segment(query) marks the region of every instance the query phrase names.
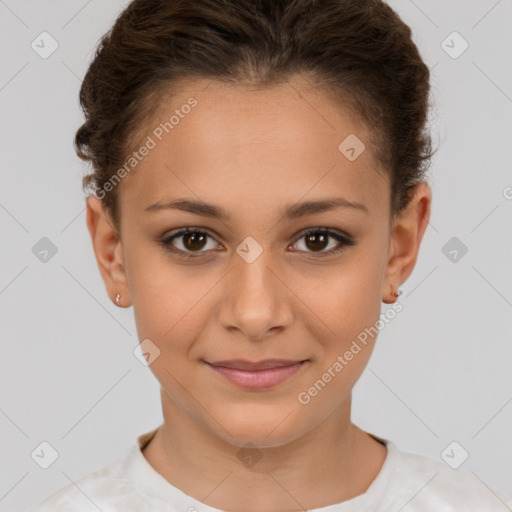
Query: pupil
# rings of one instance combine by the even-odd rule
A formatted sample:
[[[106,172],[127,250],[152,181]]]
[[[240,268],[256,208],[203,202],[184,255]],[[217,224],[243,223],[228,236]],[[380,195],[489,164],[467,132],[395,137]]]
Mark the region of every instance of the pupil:
[[[327,245],[327,236],[323,234],[317,234],[319,233],[315,234],[311,234],[306,236],[306,243],[310,249],[315,249],[315,248],[320,250],[324,249]],[[312,242],[312,245],[309,243]],[[317,243],[320,242],[319,244]]]
[[[184,240],[184,244],[187,248],[188,249],[200,249],[204,247],[204,243],[206,239],[207,238],[203,235],[205,234],[197,233],[190,233],[183,235]],[[199,247],[194,247],[194,243],[197,243],[198,241],[203,242]]]

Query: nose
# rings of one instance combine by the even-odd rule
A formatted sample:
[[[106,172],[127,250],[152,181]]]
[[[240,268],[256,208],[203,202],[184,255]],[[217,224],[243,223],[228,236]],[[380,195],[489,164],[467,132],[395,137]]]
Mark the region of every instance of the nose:
[[[229,273],[225,282],[224,296],[219,313],[219,321],[224,328],[233,333],[237,333],[247,339],[254,341],[262,340],[283,330],[293,322],[292,300],[293,295],[284,282],[283,272],[273,263],[270,250],[264,250],[257,259],[249,263],[237,254],[234,255],[233,267]]]

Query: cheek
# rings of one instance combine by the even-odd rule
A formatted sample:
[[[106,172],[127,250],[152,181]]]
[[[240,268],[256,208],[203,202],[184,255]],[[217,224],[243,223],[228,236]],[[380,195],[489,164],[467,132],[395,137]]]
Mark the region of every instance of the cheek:
[[[175,350],[186,346],[189,340],[194,339],[201,328],[201,319],[208,316],[204,310],[202,301],[211,287],[204,283],[200,286],[192,286],[190,280],[174,275],[166,278],[160,274],[154,279],[146,274],[141,276],[141,281],[135,285],[136,303],[134,301],[134,313],[138,331],[140,336],[154,339],[157,343],[167,348],[171,347]]]
[[[381,296],[382,264],[373,257],[367,257],[359,253],[353,255],[342,264],[327,271],[323,269],[315,275],[310,274],[304,278],[301,288],[308,291],[305,295],[304,302],[315,314],[308,314],[312,321],[310,328],[318,331],[319,326],[323,325],[332,345],[340,348],[367,327],[374,324],[379,318],[381,306]]]
[[[196,267],[181,266],[171,261],[164,252],[154,245],[143,248],[141,243],[136,250],[128,253],[126,268],[136,324],[140,340],[147,338],[154,340],[159,346],[168,347],[170,343],[176,349],[185,343],[198,327],[201,310],[201,301],[207,293],[215,284],[214,276],[203,273]]]

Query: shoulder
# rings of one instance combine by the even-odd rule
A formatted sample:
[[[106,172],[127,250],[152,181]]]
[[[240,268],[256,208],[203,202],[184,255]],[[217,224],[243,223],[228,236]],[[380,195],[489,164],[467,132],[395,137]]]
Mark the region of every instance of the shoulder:
[[[97,512],[101,510],[105,512],[117,510],[129,510],[128,501],[134,490],[123,477],[122,470],[124,459],[124,455],[101,469],[86,475],[66,485],[52,494],[29,510],[29,512]]]
[[[134,489],[134,474],[144,460],[141,449],[155,434],[159,427],[150,431],[140,434],[124,452],[109,464],[100,469],[67,484],[31,508],[28,512],[99,512],[111,512],[136,510],[140,512],[147,510],[156,510],[154,506],[148,507],[148,499]]]
[[[402,507],[407,507],[408,512],[428,510],[446,511],[483,512],[503,511],[507,500],[473,474],[461,469],[453,469],[445,463],[421,455],[399,451],[396,446],[392,445],[396,453],[396,461],[391,483],[392,507],[386,510],[398,510]]]

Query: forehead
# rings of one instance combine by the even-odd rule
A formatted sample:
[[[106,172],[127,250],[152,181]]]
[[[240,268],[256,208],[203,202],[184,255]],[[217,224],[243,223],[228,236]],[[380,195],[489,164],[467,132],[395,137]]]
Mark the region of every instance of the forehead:
[[[130,211],[138,207],[141,211],[152,202],[186,196],[213,203],[240,206],[250,202],[259,211],[286,203],[332,195],[336,192],[349,200],[367,203],[377,209],[387,208],[389,185],[376,161],[371,139],[372,134],[355,114],[339,105],[306,81],[299,78],[270,87],[258,88],[250,85],[230,84],[209,80],[197,80],[183,84],[176,95],[162,95],[156,111],[142,128],[139,146],[133,148],[136,153],[145,153],[122,183],[121,204],[130,202]],[[151,148],[142,152],[142,145]]]

